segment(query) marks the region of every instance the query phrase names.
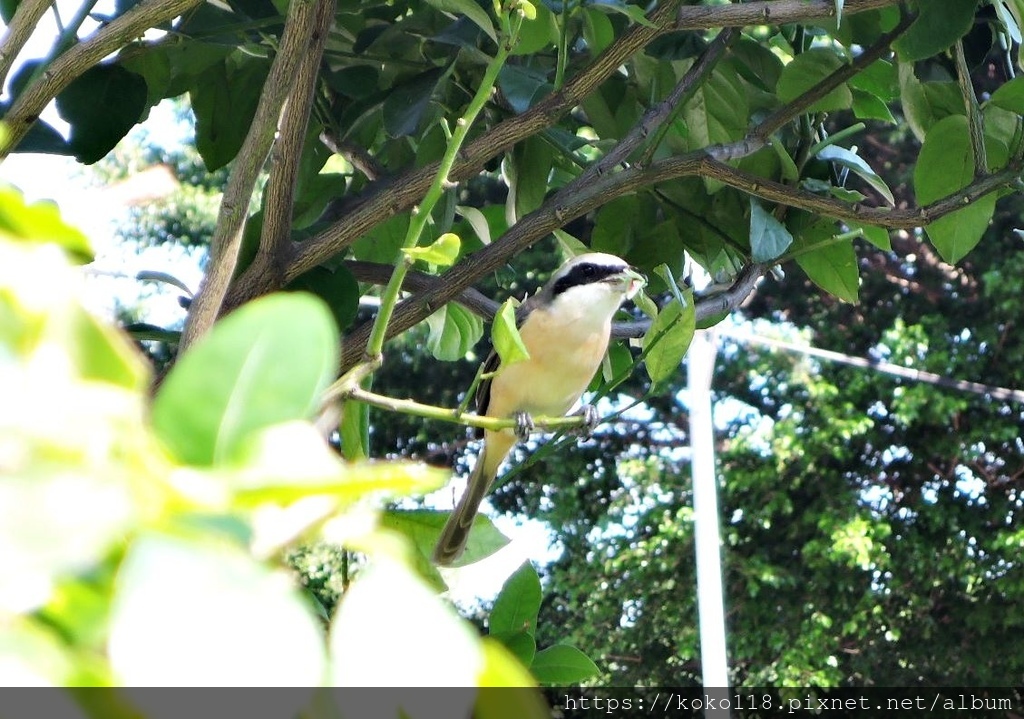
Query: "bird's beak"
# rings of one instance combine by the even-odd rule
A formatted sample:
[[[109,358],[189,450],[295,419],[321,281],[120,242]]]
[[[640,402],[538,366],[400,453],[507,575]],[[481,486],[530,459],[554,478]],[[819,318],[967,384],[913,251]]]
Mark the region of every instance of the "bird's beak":
[[[647,283],[646,277],[631,267],[624,270],[621,274],[626,285],[626,299],[632,299]]]

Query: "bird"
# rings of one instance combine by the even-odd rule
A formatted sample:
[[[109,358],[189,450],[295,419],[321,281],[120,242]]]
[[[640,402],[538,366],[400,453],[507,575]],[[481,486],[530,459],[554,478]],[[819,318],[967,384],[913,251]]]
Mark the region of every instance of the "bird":
[[[589,252],[574,257],[565,262],[539,291],[525,300],[517,310],[517,325],[530,357],[504,366],[493,350],[485,362],[475,398],[478,414],[498,418],[515,418],[517,428],[484,432],[484,442],[464,493],[452,512],[440,534],[433,555],[434,564],[450,567],[463,553],[479,506],[491,487],[503,462],[518,439],[525,439],[533,428],[531,416],[563,416],[576,404],[599,368],[609,345],[612,319],[624,301],[633,297],[646,283],[645,278],[620,257],[608,253]],[[587,405],[582,413],[591,427],[598,420],[594,408]]]

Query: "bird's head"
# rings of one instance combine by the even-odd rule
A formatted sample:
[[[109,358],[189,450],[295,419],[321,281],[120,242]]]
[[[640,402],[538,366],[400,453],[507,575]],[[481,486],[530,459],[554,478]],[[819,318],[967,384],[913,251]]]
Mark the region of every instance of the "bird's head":
[[[621,258],[611,254],[594,252],[580,255],[568,260],[557,270],[548,283],[553,300],[567,293],[579,296],[583,298],[596,292],[609,293],[618,297],[619,301],[631,298],[646,284],[646,279]]]

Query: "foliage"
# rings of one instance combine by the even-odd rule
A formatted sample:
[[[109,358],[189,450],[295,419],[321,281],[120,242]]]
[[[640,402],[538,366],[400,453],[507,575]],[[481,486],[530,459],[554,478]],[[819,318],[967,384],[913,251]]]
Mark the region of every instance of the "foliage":
[[[481,641],[413,572],[406,540],[378,523],[381,499],[422,493],[440,485],[445,474],[417,464],[345,464],[331,452],[308,420],[337,363],[337,333],[329,311],[318,299],[306,294],[273,295],[251,304],[222,324],[169,372],[146,412],[147,368],[125,337],[88,315],[77,302],[75,273],[50,239],[58,236],[69,257],[83,252],[80,235],[50,217],[9,198],[2,210],[3,226],[23,229],[21,237],[4,230],[0,311],[3,315],[0,429],[3,435],[0,595],[2,664],[6,683],[174,685],[357,685],[395,680],[395,665],[376,650],[381,635],[373,630],[401,615],[409,625],[401,633],[408,681],[422,674],[438,636],[445,637],[449,661],[433,670],[439,683],[472,684],[495,677],[526,677],[507,653]],[[302,593],[280,559],[297,541],[322,534],[369,557],[345,579],[352,582],[325,630],[326,608],[316,596]],[[88,708],[106,717],[113,707],[103,701]],[[406,706],[407,716],[418,716],[418,707]],[[44,241],[30,237],[37,227]]]
[[[630,330],[642,342],[649,377],[626,377],[638,358],[618,346],[594,388],[643,399],[652,424],[606,430],[558,463],[539,451],[530,469],[547,480],[538,488],[513,480],[495,501],[550,520],[567,551],[547,575],[551,597],[533,621],[534,583],[527,569],[510,579],[502,596],[530,594],[524,624],[497,602],[482,657],[516,655],[543,681],[581,680],[592,667],[546,628],[555,627],[598,658],[599,681],[679,683],[698,676],[694,625],[678,619],[691,605],[689,495],[678,450],[687,430],[676,407],[677,367],[695,328],[713,325],[746,300],[758,277],[785,266],[786,279],[764,284],[748,314],[815,328],[817,341],[849,353],[887,352],[949,376],[975,376],[981,365],[1008,388],[1021,380],[990,357],[1012,360],[1016,253],[998,233],[978,245],[1017,189],[1024,160],[1024,86],[1012,71],[1020,56],[1022,1],[776,0],[768,14],[760,4],[663,2],[649,12],[623,1],[474,3],[470,0],[234,1],[150,0],[124,5],[88,40],[70,28],[50,59],[18,70],[4,118],[11,134],[0,150],[63,152],[90,163],[102,157],[161,99],[188,95],[196,126],[195,149],[210,172],[228,168],[203,287],[191,307],[180,358],[153,403],[153,428],[171,452],[205,469],[184,474],[203,488],[216,485],[221,509],[292,500],[333,487],[333,474],[273,464],[274,477],[238,471],[292,435],[273,432],[281,420],[304,418],[322,398],[342,406],[341,447],[351,459],[387,449],[451,455],[440,430],[414,425],[392,436],[388,419],[356,409],[352,397],[370,398],[367,380],[387,395],[454,399],[458,389],[424,387],[438,369],[415,354],[420,337],[438,360],[464,358],[483,332],[469,310],[494,311],[466,290],[507,264],[548,269],[583,246],[620,255],[648,273],[661,307]],[[857,375],[732,349],[727,392],[751,408],[741,417],[773,428],[770,434],[732,427],[724,451],[730,596],[750,598],[735,608],[737,681],[825,684],[895,678],[1004,680],[1013,670],[949,648],[999,631],[973,607],[1013,605],[1019,581],[1009,553],[1019,545],[1015,426],[986,415],[982,404],[904,387],[890,396]],[[428,595],[441,578],[420,556],[441,516],[389,514],[382,521],[400,524],[419,578],[381,556],[343,598],[325,648],[336,667],[373,672],[344,648],[339,622],[357,639],[416,630],[408,615],[371,616],[379,592],[412,597],[433,637],[471,651],[481,646]],[[258,337],[256,316],[291,350],[307,335],[314,347],[293,372],[294,351],[273,361],[235,336]],[[237,553],[196,559],[185,585],[228,563],[259,583],[266,575]],[[675,285],[692,261],[707,271],[715,286],[695,296]],[[51,98],[73,130],[66,141],[36,118]],[[176,559],[191,548],[140,540],[143,559]],[[395,681],[437,679],[438,665],[392,666]],[[128,553],[128,587],[146,589],[155,579]],[[289,287],[318,295],[331,312],[307,299],[258,298]],[[487,531],[474,534],[473,557],[501,544]],[[129,527],[142,533],[163,527],[163,509]],[[276,380],[262,390],[247,373],[250,359]],[[345,332],[337,383],[330,349],[338,328]],[[925,647],[941,628],[952,644],[934,655]],[[30,3],[20,4],[10,26],[32,25]],[[361,297],[381,298],[374,318],[359,315]],[[968,617],[974,636],[949,630],[954,616]],[[942,300],[942,314],[913,305],[920,299]],[[235,397],[254,408],[252,416],[235,415]]]

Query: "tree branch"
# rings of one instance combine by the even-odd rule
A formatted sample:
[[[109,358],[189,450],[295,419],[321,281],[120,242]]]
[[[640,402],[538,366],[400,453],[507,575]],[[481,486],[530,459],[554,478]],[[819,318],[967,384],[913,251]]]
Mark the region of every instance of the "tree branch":
[[[292,89],[297,68],[302,57],[306,54],[313,34],[318,6],[331,0],[294,0],[290,3],[280,46],[264,85],[252,123],[233,166],[224,194],[211,244],[210,259],[200,288],[191,306],[182,335],[179,351],[186,350],[208,331],[218,316],[229,283],[234,273],[249,206],[257,178],[272,148],[283,106]]]
[[[319,0],[317,7],[308,52],[301,57],[294,81],[294,87],[289,96],[282,114],[279,133],[273,147],[271,172],[266,188],[265,213],[258,254],[268,256],[266,261],[276,267],[281,277],[292,248],[290,241],[295,188],[324,48],[329,31],[334,18],[335,0]]]
[[[526,112],[503,121],[486,134],[467,144],[449,176],[454,181],[465,180],[477,173],[488,160],[504,152],[522,140],[549,127],[596,89],[635,53],[665,32],[763,24],[766,17],[773,23],[833,17],[835,13],[835,0],[777,0],[739,5],[678,7],[680,0],[673,0],[658,7],[648,18],[656,27],[633,25],[589,66],[566,83],[563,89],[546,97]],[[287,271],[284,282],[288,282],[340,252],[380,223],[397,213],[409,210],[425,193],[437,169],[437,163],[403,174],[377,186],[355,207],[327,229],[298,245],[294,261]],[[255,261],[233,285],[225,305],[230,308],[275,288],[269,267]],[[844,11],[846,16],[899,4],[899,0],[846,0]]]
[[[85,40],[71,47],[56,58],[15,100],[4,118],[9,133],[0,148],[0,160],[7,157],[23,138],[45,107],[74,80],[87,70],[142,34],[151,27],[170,20],[201,3],[202,0],[145,0],[112,21]]]
[[[34,30],[39,20],[52,4],[53,0],[26,0],[19,4],[12,18],[0,43],[0,88],[4,87],[9,72],[15,60]]]

